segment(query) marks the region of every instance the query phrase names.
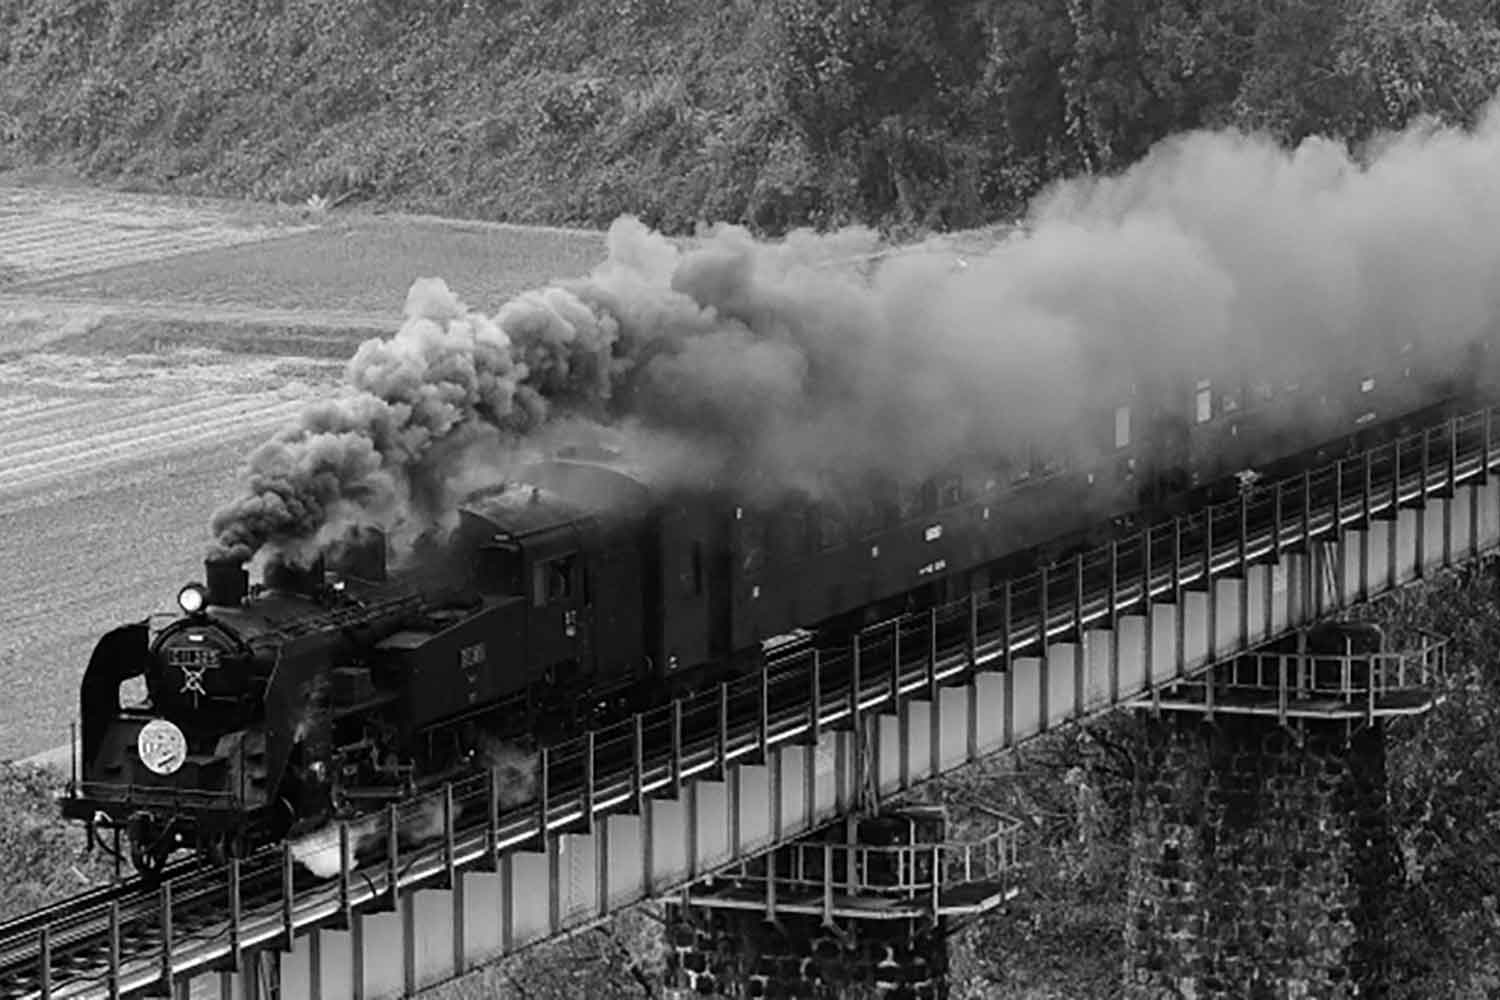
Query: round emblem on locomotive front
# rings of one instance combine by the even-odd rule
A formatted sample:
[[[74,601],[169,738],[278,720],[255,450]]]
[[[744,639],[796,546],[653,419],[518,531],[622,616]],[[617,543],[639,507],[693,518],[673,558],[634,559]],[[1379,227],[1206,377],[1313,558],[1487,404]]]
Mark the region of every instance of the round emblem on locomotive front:
[[[160,775],[168,775],[176,772],[183,764],[187,755],[187,741],[181,729],[173,723],[164,719],[156,719],[147,723],[138,734],[137,747],[140,759],[149,770]]]

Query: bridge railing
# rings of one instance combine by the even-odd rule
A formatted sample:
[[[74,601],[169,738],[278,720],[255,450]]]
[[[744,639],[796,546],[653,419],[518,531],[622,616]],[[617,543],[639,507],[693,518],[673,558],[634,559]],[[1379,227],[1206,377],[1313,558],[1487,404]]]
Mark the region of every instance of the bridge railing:
[[[295,848],[264,852],[224,869],[185,876],[168,891],[225,901],[222,920],[181,922],[160,944],[163,977],[175,967],[170,957],[191,942],[226,947],[236,958],[250,935],[245,909],[278,914],[285,942],[301,927],[346,918],[353,910],[387,905],[396,887],[450,880],[456,868],[498,863],[499,855],[517,848],[547,849],[548,837],[590,827],[608,812],[645,810],[648,798],[675,797],[689,778],[722,775],[731,764],[764,761],[773,747],[789,742],[815,742],[823,728],[857,726],[869,712],[900,713],[913,696],[937,700],[942,685],[961,682],[979,668],[1000,672],[1009,686],[1016,657],[1043,653],[1045,645],[1114,626],[1122,614],[1140,615],[1153,600],[1181,602],[1186,590],[1206,591],[1212,622],[1216,578],[1244,575],[1250,565],[1339,539],[1341,532],[1454,493],[1459,482],[1482,481],[1495,465],[1490,444],[1494,413],[1487,408],[1241,495],[1186,517],[1178,517],[1030,576],[979,589],[967,597],[861,634],[847,645],[795,655],[755,674],[537,753],[535,766],[501,768],[460,781],[374,818],[338,825],[334,878],[316,883],[301,874]],[[1097,687],[1083,682],[1084,664],[1075,659],[1074,703],[1065,714],[1075,718],[1184,678],[1202,665],[1177,641],[1174,662],[1124,689],[1116,672]],[[48,932],[18,921],[0,928],[0,952],[84,947],[82,931],[41,943]],[[1042,657],[1039,728],[1049,728],[1062,706],[1048,706],[1047,657]],[[115,926],[111,959],[94,965],[100,979],[120,981],[119,926]],[[1005,746],[1014,744],[1015,703],[1006,691]],[[577,913],[550,922],[558,930],[599,918],[599,913]],[[443,829],[437,846],[419,846],[415,830]],[[101,927],[107,915],[96,908],[89,913]],[[968,724],[970,747],[976,738],[972,714]],[[263,918],[253,944],[264,944]]]

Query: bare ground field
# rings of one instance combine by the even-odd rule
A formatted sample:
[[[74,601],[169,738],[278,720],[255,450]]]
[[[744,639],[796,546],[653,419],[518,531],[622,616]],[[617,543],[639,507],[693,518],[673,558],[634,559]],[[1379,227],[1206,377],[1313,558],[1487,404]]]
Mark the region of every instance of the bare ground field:
[[[209,516],[237,487],[237,472],[249,451],[312,399],[336,390],[343,361],[363,339],[395,330],[407,288],[416,276],[441,276],[474,306],[490,311],[521,289],[585,271],[603,256],[601,234],[377,216],[315,216],[281,207],[68,190],[0,187],[0,691],[0,759],[23,757],[64,743],[88,653],[102,631],[171,606],[179,585],[200,576]]]
[[[43,353],[0,363],[0,632],[0,679],[6,693],[0,720],[0,758],[26,754],[57,744],[75,710],[77,684],[93,642],[107,628],[171,606],[177,586],[202,576],[200,560],[212,509],[229,496],[246,452],[298,412],[308,398],[331,387],[336,370],[320,372],[302,360],[246,359],[173,351],[165,354],[105,356]]]
[[[45,299],[211,308],[236,307],[398,318],[407,290],[417,277],[441,277],[474,307],[490,311],[521,290],[587,271],[603,257],[603,233],[364,213],[318,213],[281,206],[70,190],[52,192],[0,186],[0,294]]]

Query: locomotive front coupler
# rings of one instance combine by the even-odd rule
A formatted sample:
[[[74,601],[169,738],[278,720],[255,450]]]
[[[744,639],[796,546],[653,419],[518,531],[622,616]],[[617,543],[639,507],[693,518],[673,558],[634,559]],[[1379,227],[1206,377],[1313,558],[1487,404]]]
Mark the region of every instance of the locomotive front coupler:
[[[181,844],[183,839],[180,833],[174,833],[174,829],[178,824],[178,817],[172,815],[158,828],[155,814],[146,810],[140,810],[131,814],[126,824],[127,834],[132,843],[144,846],[149,845],[153,851],[168,843],[175,845]]]

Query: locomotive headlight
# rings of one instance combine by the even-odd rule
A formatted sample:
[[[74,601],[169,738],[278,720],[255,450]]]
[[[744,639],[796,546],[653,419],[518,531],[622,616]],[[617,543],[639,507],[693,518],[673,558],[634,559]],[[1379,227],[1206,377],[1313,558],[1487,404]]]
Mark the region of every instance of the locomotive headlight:
[[[184,612],[191,615],[201,613],[207,605],[207,594],[205,589],[201,584],[191,583],[182,588],[177,595],[177,602]]]

